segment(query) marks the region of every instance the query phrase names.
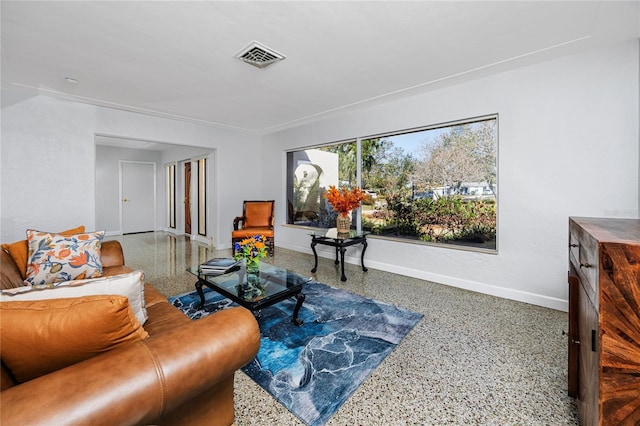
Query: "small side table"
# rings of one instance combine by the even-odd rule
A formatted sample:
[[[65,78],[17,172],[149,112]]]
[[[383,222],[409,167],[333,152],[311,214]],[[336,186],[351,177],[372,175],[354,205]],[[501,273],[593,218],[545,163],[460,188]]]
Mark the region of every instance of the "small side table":
[[[313,231],[310,235],[312,239],[311,246],[314,256],[315,263],[311,272],[315,273],[317,269],[318,261],[317,253],[314,247],[318,244],[336,247],[336,255],[335,264],[341,263],[341,282],[347,280],[344,270],[344,255],[347,247],[358,244],[363,244],[361,256],[361,265],[364,272],[368,270],[364,265],[364,256],[367,246],[366,236],[370,233],[365,231],[361,232],[352,230],[348,233],[338,233],[336,228]],[[340,260],[338,257],[340,254]]]

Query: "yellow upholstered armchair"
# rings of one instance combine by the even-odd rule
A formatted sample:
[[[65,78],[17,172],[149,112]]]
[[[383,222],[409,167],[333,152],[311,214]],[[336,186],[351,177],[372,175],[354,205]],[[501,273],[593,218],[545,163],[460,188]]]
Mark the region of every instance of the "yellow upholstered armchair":
[[[243,206],[243,215],[234,219],[234,229],[232,232],[232,251],[235,256],[235,243],[241,241],[246,238],[256,235],[262,235],[266,238],[266,242],[269,256],[273,257],[274,253],[274,200],[268,200],[264,201],[244,201]]]

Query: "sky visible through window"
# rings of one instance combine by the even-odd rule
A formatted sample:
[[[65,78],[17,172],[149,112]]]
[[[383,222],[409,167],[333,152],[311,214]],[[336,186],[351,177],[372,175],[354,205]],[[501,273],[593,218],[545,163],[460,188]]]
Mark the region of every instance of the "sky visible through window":
[[[402,134],[386,136],[382,138],[393,142],[393,146],[401,149],[406,153],[412,155],[414,159],[421,159],[424,154],[424,146],[434,146],[442,135],[450,132],[456,125],[441,127]],[[484,121],[466,123],[461,125],[468,128],[477,129]]]
[[[405,153],[410,154],[416,159],[420,158],[423,154],[423,149],[426,143],[430,145],[434,143],[442,134],[448,132],[449,128],[438,128],[434,129],[421,131],[384,137],[384,138],[393,142],[393,146],[402,149]]]

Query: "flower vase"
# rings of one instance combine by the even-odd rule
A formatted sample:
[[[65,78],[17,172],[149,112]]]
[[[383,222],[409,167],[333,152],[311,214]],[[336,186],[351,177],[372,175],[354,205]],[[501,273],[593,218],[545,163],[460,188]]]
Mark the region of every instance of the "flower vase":
[[[259,270],[260,262],[259,258],[254,258],[252,259],[246,259],[246,270],[247,274],[255,274],[259,273]]]
[[[352,218],[350,212],[345,215],[339,214],[336,219],[336,223],[337,231],[340,234],[348,233],[350,232],[351,222]]]
[[[259,272],[247,272],[247,286],[249,290],[252,290],[259,287],[260,285],[260,277]]]
[[[259,258],[255,258],[251,259],[245,259],[245,264],[246,278],[239,283],[239,294],[244,300],[251,301],[258,300],[264,296],[267,284],[266,282],[261,282],[259,269],[260,263]]]
[[[258,258],[254,258],[252,259],[246,259],[245,266],[246,274],[246,285],[248,288],[252,288],[260,284],[259,271],[259,267],[260,263]]]

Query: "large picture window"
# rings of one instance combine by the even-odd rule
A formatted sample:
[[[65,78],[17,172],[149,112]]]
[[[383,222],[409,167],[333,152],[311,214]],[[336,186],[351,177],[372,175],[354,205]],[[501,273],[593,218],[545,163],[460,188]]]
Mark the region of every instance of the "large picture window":
[[[368,198],[363,202],[360,215],[354,215],[354,223],[380,237],[493,251],[497,250],[497,144],[497,116],[493,115],[402,132],[397,132],[363,138],[356,142],[296,151],[288,153],[289,224],[327,228],[335,226],[335,215],[322,196],[329,185],[353,187],[357,185],[368,193]]]

